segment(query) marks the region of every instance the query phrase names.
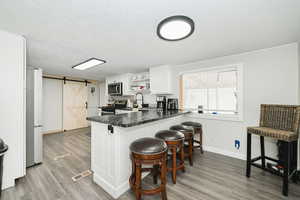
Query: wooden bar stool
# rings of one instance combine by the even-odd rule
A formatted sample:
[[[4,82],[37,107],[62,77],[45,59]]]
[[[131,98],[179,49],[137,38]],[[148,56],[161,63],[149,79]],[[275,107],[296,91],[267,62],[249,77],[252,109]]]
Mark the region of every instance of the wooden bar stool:
[[[137,200],[141,200],[141,195],[151,195],[161,193],[162,200],[167,200],[166,187],[166,178],[167,166],[166,168],[167,151],[168,149],[166,144],[163,140],[156,138],[141,138],[131,143],[130,147],[132,163],[132,173],[129,179],[130,185],[135,194]],[[149,190],[142,189],[141,184],[141,180],[142,172],[149,172],[149,171],[153,173],[155,177],[159,171],[161,182],[160,186],[153,189],[147,189]],[[152,165],[154,168],[143,168],[142,165]]]
[[[247,127],[247,157],[246,176],[250,178],[251,170],[251,166],[254,166],[270,172],[275,173],[274,171],[266,167],[265,160],[270,160],[278,163],[278,160],[265,156],[264,137],[269,137],[277,140],[282,141],[286,152],[285,159],[283,166],[284,170],[283,174],[276,174],[283,177],[283,182],[282,193],[284,196],[288,196],[288,184],[290,176],[296,171],[296,166],[291,166],[290,160],[291,156],[291,146],[292,142],[298,140],[298,136],[300,121],[300,106],[284,105],[271,105],[261,104],[260,125],[257,127]],[[255,158],[251,158],[251,138],[252,134],[260,136],[261,156]],[[261,164],[255,163],[255,162],[261,159]]]
[[[185,142],[187,142],[187,145],[184,146],[187,147],[187,152],[185,152],[185,157],[188,157],[190,165],[193,166],[193,147],[194,133],[193,129],[190,128],[182,125],[175,125],[170,127],[170,130],[173,130],[178,131],[184,134],[185,138]]]
[[[176,184],[176,174],[177,170],[182,170],[183,172],[185,171],[184,164],[184,134],[178,131],[170,130],[162,130],[157,133],[156,133],[155,137],[161,139],[165,141],[167,145],[169,150],[171,151],[172,161],[172,166],[171,168],[167,168],[167,170],[172,172],[172,179],[174,184]],[[179,154],[179,165],[177,165],[177,151]]]
[[[203,144],[202,136],[203,138],[202,124],[197,122],[187,121],[185,122],[183,122],[182,125],[189,127],[194,129],[194,135],[199,134],[199,140],[195,140],[194,138],[194,143],[196,143],[199,145],[194,145],[194,148],[200,148],[201,155],[202,153],[203,155],[203,151],[202,142]]]

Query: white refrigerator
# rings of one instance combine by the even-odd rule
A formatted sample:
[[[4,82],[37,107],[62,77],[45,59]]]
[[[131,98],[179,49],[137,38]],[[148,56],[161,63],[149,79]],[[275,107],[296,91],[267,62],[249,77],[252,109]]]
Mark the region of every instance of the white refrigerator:
[[[43,146],[42,123],[42,70],[38,68],[32,68],[28,67],[26,77],[26,136],[26,167],[33,166],[42,162],[43,160]]]

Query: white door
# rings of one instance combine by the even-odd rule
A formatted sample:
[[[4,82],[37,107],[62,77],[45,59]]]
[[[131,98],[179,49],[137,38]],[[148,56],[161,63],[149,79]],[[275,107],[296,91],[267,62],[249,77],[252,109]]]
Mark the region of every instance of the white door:
[[[87,115],[87,89],[88,87],[83,83],[82,83],[67,81],[63,86],[63,129],[66,130],[71,130],[85,127],[89,126],[86,119]]]

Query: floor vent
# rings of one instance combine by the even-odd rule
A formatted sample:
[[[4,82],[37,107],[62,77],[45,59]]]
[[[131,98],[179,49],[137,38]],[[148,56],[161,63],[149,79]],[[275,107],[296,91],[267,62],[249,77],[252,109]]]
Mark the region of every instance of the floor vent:
[[[54,157],[55,162],[56,161],[62,159],[66,157],[71,156],[71,153],[68,153]]]
[[[88,170],[82,172],[81,173],[76,175],[72,177],[72,180],[75,182],[79,180],[92,174],[92,171]]]

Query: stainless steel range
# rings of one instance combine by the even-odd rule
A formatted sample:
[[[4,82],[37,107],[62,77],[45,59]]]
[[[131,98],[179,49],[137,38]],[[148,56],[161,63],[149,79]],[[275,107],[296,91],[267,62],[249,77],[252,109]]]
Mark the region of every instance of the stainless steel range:
[[[116,114],[115,110],[118,109],[122,109],[127,107],[127,100],[117,100],[119,101],[115,101],[114,104],[109,105],[101,107],[101,115],[112,115]]]

